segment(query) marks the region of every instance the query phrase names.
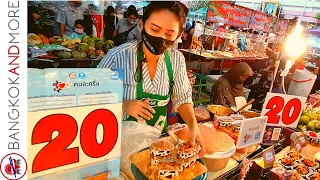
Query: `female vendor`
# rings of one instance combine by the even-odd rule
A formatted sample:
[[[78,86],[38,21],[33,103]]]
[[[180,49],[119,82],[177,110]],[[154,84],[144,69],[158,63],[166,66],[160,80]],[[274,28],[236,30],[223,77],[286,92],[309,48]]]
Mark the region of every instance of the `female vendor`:
[[[248,77],[253,75],[252,69],[251,68],[247,63],[243,62],[241,62],[236,65],[226,73],[217,80],[214,84],[212,89],[211,100],[213,104],[225,106],[227,107],[236,106],[235,97],[239,96],[243,96],[243,84]]]
[[[201,157],[205,154],[202,140],[194,113],[192,99],[192,90],[187,76],[184,56],[178,51],[171,48],[184,29],[188,10],[185,5],[178,1],[152,1],[146,8],[142,18],[143,22],[143,28],[141,41],[129,42],[110,50],[99,64],[97,68],[117,68],[124,69],[124,98],[123,103],[124,119],[130,121],[146,122],[148,124],[155,127],[164,132],[167,126],[167,111],[168,103],[171,97],[173,104],[173,109],[179,113],[190,129],[190,142],[192,145],[196,141],[200,144],[202,149],[200,153]]]

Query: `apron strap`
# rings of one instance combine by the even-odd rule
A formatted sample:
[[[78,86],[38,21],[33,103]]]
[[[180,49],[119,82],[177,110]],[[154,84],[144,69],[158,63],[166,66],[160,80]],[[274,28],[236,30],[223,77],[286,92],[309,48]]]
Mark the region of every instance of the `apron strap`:
[[[144,58],[143,54],[143,50],[141,46],[138,51],[137,58],[137,67],[135,77],[137,81],[137,90],[136,95],[137,99],[141,99],[140,93],[138,92],[143,92],[143,80],[142,75],[143,77],[142,70],[142,63]],[[174,84],[173,73],[172,65],[170,61],[170,57],[168,52],[167,51],[164,53],[165,57],[166,65],[168,73],[169,81],[169,93],[167,94],[171,95],[172,93],[173,88]]]

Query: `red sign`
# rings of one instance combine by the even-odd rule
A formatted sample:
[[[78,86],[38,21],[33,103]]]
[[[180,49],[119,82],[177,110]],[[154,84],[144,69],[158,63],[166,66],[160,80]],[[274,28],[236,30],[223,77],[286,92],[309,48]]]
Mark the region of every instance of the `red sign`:
[[[267,15],[261,12],[255,11],[253,11],[251,17],[250,24],[249,28],[252,29],[260,31],[269,31],[269,20]]]
[[[211,1],[210,7],[209,7],[208,11],[207,20],[226,24],[240,27],[247,28],[249,25],[250,15],[252,10],[249,9],[241,6],[233,5],[231,3],[222,1]]]
[[[272,93],[268,93],[265,100],[261,114],[263,116],[268,116],[268,125],[272,126],[289,127],[296,127],[298,123],[304,104],[305,103],[307,98],[305,97],[295,96],[283,94]]]
[[[278,26],[279,24],[277,34],[284,36],[288,27],[288,21],[284,20],[280,20]]]

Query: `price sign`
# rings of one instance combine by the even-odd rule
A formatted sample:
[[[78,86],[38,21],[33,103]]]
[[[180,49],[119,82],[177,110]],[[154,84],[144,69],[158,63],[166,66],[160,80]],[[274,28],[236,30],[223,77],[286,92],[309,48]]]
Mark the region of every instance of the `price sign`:
[[[247,119],[242,121],[238,138],[237,143],[237,149],[239,149],[253,145],[258,144],[262,142],[262,140],[266,126],[267,119],[266,115],[261,117]]]
[[[274,147],[272,146],[262,152],[262,155],[264,163],[264,167],[267,167],[272,166],[275,161],[275,156]]]
[[[108,69],[60,69],[28,70],[28,76],[29,80],[28,87],[28,131],[27,135],[28,157],[28,178],[53,179],[59,179],[57,173],[61,175],[68,171],[70,179],[81,179],[95,175],[98,170],[104,173],[111,168],[117,172],[110,176],[114,177],[120,169],[120,165],[114,162],[121,156],[121,132],[122,110],[123,75],[121,71]],[[113,167],[108,166],[108,170],[105,165],[113,165]],[[93,173],[93,169],[99,169]],[[82,177],[81,173],[86,173]]]
[[[307,140],[304,134],[303,134],[299,136],[298,135],[298,140],[299,140],[302,147],[305,147],[307,144]]]
[[[295,150],[300,153],[302,149],[302,147],[299,140],[297,140],[294,145],[295,146]]]
[[[120,155],[120,133],[122,104],[102,105],[72,108],[34,112],[28,112],[28,177],[32,178],[60,171],[78,167],[121,156]]]
[[[300,116],[307,98],[305,97],[295,96],[282,94],[272,93],[268,93],[265,100],[261,114],[263,116],[267,116],[268,118],[268,125],[272,126],[289,127],[296,127]]]

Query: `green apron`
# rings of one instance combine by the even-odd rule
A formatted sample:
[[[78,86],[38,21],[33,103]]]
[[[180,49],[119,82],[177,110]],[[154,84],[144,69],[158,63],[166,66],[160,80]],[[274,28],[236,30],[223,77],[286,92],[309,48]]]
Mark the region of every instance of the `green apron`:
[[[143,101],[148,98],[150,99],[149,104],[155,111],[156,113],[154,114],[152,119],[146,121],[147,124],[155,127],[161,131],[163,134],[166,130],[167,126],[167,111],[168,105],[171,95],[174,83],[173,78],[173,72],[169,54],[166,52],[164,53],[165,57],[166,65],[168,73],[169,80],[169,84],[170,86],[168,95],[164,96],[147,93],[143,91],[143,82],[142,78],[139,77],[143,75],[141,73],[138,69],[142,69],[142,67],[138,67],[137,69],[136,76],[139,81],[137,83],[136,95],[136,99],[139,100]],[[138,66],[142,66],[143,56],[143,51],[140,47],[137,56]],[[136,118],[130,116],[127,120],[128,121],[137,121]]]

